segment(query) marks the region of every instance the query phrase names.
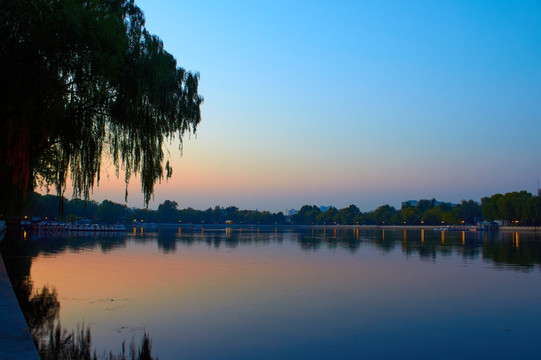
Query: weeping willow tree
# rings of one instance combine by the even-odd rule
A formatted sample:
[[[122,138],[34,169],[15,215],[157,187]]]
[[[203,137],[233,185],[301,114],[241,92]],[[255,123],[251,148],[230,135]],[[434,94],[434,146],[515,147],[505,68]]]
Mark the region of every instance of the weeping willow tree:
[[[173,172],[168,161],[164,160],[163,145],[176,139],[181,140],[188,133],[195,133],[201,118],[200,109],[203,99],[198,93],[199,74],[188,72],[178,66],[174,57],[165,50],[161,40],[147,31],[143,13],[132,0],[0,0],[1,101],[0,112],[0,210],[4,216],[18,210],[24,199],[37,185],[53,186],[61,199],[66,189],[67,179],[71,180],[74,196],[88,199],[94,186],[98,185],[102,161],[106,156],[111,158],[117,171],[125,174],[126,190],[132,176],[139,175],[146,205],[150,200],[156,183]]]

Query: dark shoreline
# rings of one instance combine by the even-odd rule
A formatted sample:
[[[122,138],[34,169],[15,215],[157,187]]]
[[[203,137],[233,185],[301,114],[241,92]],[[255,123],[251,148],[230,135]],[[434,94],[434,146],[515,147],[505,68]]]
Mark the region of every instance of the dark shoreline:
[[[39,360],[39,356],[33,340],[30,334],[28,326],[15,294],[2,257],[0,255],[0,351],[0,359]],[[3,239],[6,232],[2,230],[2,237],[0,237],[0,243]]]
[[[272,229],[278,229],[282,230],[289,229],[338,229],[381,230],[428,230],[433,231],[439,227],[436,225],[314,225],[303,225],[281,224],[272,225],[266,224],[203,224],[149,223],[133,225],[127,225],[127,228],[141,227],[150,229],[164,227],[168,228],[195,229],[206,229],[213,230],[229,228],[234,229],[241,229],[252,230],[263,229],[267,230]],[[541,232],[541,227],[517,226],[501,226],[498,231],[511,232]],[[466,230],[469,227],[465,226]]]

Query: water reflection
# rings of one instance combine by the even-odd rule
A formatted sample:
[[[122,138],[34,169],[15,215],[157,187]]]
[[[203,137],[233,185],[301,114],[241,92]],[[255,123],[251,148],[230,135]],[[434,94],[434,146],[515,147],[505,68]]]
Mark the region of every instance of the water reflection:
[[[62,322],[72,328],[77,321],[91,323],[103,349],[118,346],[124,338],[130,339],[135,331],[148,330],[158,342],[160,359],[175,358],[179,349],[189,358],[221,359],[226,353],[228,358],[267,358],[353,358],[352,354],[370,358],[430,358],[447,345],[450,359],[465,353],[478,357],[493,343],[506,344],[505,356],[518,349],[529,349],[539,335],[539,273],[531,271],[541,265],[541,244],[539,235],[527,233],[477,233],[422,230],[368,230],[361,228],[211,228],[199,229],[175,226],[152,229],[130,228],[125,234],[88,236],[36,235],[32,233],[12,235],[0,244],[0,249],[15,287],[28,299],[31,292],[30,272],[38,288],[49,282],[58,288]],[[41,298],[56,299],[48,289]],[[521,303],[519,308],[510,308],[509,303]],[[461,343],[457,349],[450,345]],[[476,340],[462,342],[462,338]]]
[[[178,247],[189,247],[195,244],[205,244],[209,247],[217,249],[223,247],[235,249],[240,246],[278,244],[288,241],[296,243],[302,251],[314,252],[325,249],[341,249],[355,254],[363,247],[375,248],[385,253],[391,252],[399,248],[406,256],[417,255],[421,258],[435,260],[440,256],[458,255],[466,259],[474,259],[479,257],[492,262],[499,267],[509,265],[510,269],[531,269],[541,264],[541,236],[535,233],[501,232],[486,233],[450,232],[423,230],[368,230],[356,228],[347,229],[327,228],[298,229],[290,228],[242,228],[238,229],[222,228],[199,229],[176,227],[165,227],[154,229],[146,229],[134,227],[126,233],[115,233],[49,234],[26,232],[18,237],[24,242],[24,254],[31,257],[69,251],[98,250],[105,253],[126,247],[127,242],[144,243],[155,242],[160,250],[165,254],[173,254],[178,251]],[[3,249],[8,252],[17,236],[11,236],[11,241],[4,242]]]
[[[60,306],[55,289],[44,287],[38,290],[34,288],[33,282],[30,277],[30,270],[32,257],[27,255],[26,249],[25,236],[29,234],[22,233],[23,242],[11,241],[7,240],[1,243],[4,262],[16,296],[22,311],[25,316],[31,334],[34,339],[40,338],[49,333],[57,319]],[[35,254],[39,254],[38,250]]]
[[[87,249],[100,249],[104,253],[126,246],[124,236],[120,234],[85,233],[65,234],[58,233],[54,234],[32,233],[23,230],[19,237],[13,234],[5,241],[0,243],[0,249],[2,257],[20,307],[27,323],[29,332],[34,340],[40,358],[49,360],[92,359],[99,359],[96,350],[92,348],[91,329],[83,324],[76,329],[63,329],[60,323],[60,302],[58,294],[54,287],[44,286],[40,289],[35,289],[30,273],[32,258],[43,254],[47,255],[59,253],[67,250],[80,251]],[[128,348],[123,343],[121,353],[115,354],[111,351],[99,358],[112,360],[129,358],[135,360],[152,359],[152,341],[149,335],[144,331],[140,345],[136,345],[134,337]]]
[[[297,243],[302,250],[313,252],[323,248],[332,249],[343,249],[355,254],[364,246],[374,247],[387,253],[399,248],[408,256],[416,254],[422,258],[435,260],[439,256],[459,255],[466,259],[474,259],[481,256],[497,265],[510,265],[511,270],[518,267],[529,269],[541,264],[541,247],[540,236],[534,233],[498,232],[490,233],[447,232],[420,230],[407,230],[395,231],[387,230],[339,229],[315,228],[304,230],[279,231],[275,229],[214,229],[196,232],[178,229],[162,229],[155,239],[160,249],[166,253],[176,251],[178,246],[189,246],[196,243],[206,243],[209,247],[218,248],[222,246],[233,248],[243,245],[262,245],[272,243],[281,243],[287,239]],[[134,235],[135,240],[142,236]]]

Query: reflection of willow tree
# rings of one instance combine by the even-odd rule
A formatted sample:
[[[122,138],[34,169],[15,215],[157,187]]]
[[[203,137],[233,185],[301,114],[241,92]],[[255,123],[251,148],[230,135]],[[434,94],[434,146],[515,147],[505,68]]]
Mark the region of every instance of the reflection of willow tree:
[[[31,258],[41,253],[44,249],[40,249],[39,244],[43,246],[47,245],[45,252],[54,250],[56,252],[66,249],[66,238],[62,247],[60,238],[55,238],[52,247],[50,242],[31,241],[24,242],[11,239],[0,242],[0,251],[8,256],[2,256],[14,291],[41,359],[52,360],[60,359],[65,360],[85,360],[98,359],[96,352],[92,353],[91,332],[89,327],[83,327],[75,331],[69,331],[62,329],[59,319],[60,302],[55,288],[44,287],[39,291],[35,291],[30,276]],[[127,352],[123,343],[122,345],[122,353],[117,355],[110,353],[101,358],[112,360],[130,359],[135,360],[153,360],[151,353],[151,338],[145,333],[141,341],[141,345],[137,348],[133,340]],[[89,246],[83,242],[80,246]]]
[[[25,287],[19,290],[20,295],[18,299],[32,336],[35,340],[40,339],[51,332],[54,328],[55,322],[58,318],[60,306],[57,296],[56,290],[53,288],[43,287],[40,291],[32,292],[32,282],[28,279],[25,283]],[[30,295],[28,296],[21,296],[24,291]]]
[[[151,353],[152,343],[148,334],[144,333],[139,349],[137,349],[133,340],[127,352],[124,343],[122,345],[122,352],[117,355],[111,353],[98,357],[97,352],[92,350],[91,332],[89,327],[85,328],[80,328],[75,331],[67,332],[59,324],[50,331],[49,340],[39,341],[36,342],[39,355],[41,359],[48,360],[96,360],[100,359],[109,360],[152,360],[153,358]]]
[[[58,317],[60,306],[55,289],[51,289],[45,287],[39,291],[34,291],[32,282],[30,278],[30,271],[32,255],[28,252],[29,250],[25,243],[18,241],[8,241],[4,240],[1,244],[3,254],[8,254],[8,256],[3,256],[5,266],[19,304],[25,318],[31,334],[39,351],[41,340],[53,332]]]

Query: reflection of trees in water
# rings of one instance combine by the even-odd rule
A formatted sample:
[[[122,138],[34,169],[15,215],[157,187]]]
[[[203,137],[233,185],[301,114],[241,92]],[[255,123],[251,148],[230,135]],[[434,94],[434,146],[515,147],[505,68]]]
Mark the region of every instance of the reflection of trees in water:
[[[73,238],[50,237],[50,243],[39,237],[35,240],[27,239],[15,239],[5,240],[0,243],[0,248],[6,269],[16,296],[41,359],[53,360],[60,359],[107,359],[111,360],[130,359],[148,360],[153,359],[151,353],[151,340],[148,334],[144,333],[140,347],[135,347],[134,339],[126,352],[125,344],[122,344],[122,352],[117,355],[111,353],[98,356],[96,352],[92,352],[91,333],[90,327],[82,327],[76,330],[68,331],[61,327],[59,319],[60,302],[55,288],[44,287],[38,291],[34,290],[30,275],[31,259],[41,253],[54,253],[62,251],[68,248],[74,250],[99,246],[102,250],[115,248],[124,243],[121,239],[113,241],[109,238],[86,238],[77,245],[68,244]]]
[[[301,249],[307,251],[318,251],[321,246],[323,242],[321,238],[310,236],[305,236],[307,237],[302,237],[298,239],[298,243]]]
[[[205,243],[208,247],[219,248],[223,246],[230,248],[235,248],[241,245],[248,245],[255,244],[260,245],[274,243],[283,243],[284,233],[252,230],[234,231],[227,229],[208,229],[203,231],[199,229],[185,229],[165,228],[153,233],[145,232],[141,233],[136,230],[133,234],[127,235],[125,239],[140,242],[144,239],[153,238],[157,243],[159,248],[165,253],[175,252],[177,248],[177,244],[188,247],[197,244]]]
[[[176,250],[177,237],[175,233],[170,231],[166,231],[166,232],[161,233],[159,235],[156,239],[158,247],[159,248],[165,253],[174,253]]]
[[[511,268],[520,267],[527,269],[541,264],[541,243],[537,234],[521,234],[502,232],[444,232],[429,230],[368,230],[356,228],[343,229],[329,228],[300,229],[296,228],[278,230],[274,228],[252,229],[212,229],[208,230],[167,228],[151,234],[147,233],[127,236],[127,240],[133,239],[138,242],[151,240],[157,242],[159,248],[166,253],[175,252],[178,246],[190,247],[196,244],[203,244],[217,249],[223,246],[230,248],[252,245],[281,244],[285,241],[296,243],[304,251],[319,251],[323,249],[343,249],[355,254],[363,247],[369,247],[387,253],[400,249],[407,256],[418,255],[421,259],[435,261],[438,257],[456,255],[468,259],[485,258],[502,265],[511,265]]]
[[[489,259],[498,266],[503,266],[510,265],[515,268],[521,268],[524,270],[533,269],[535,265],[541,264],[541,246],[538,235],[531,233],[519,233],[509,232],[501,234],[499,241],[495,242],[487,242],[483,247],[482,252],[484,258]]]
[[[341,248],[353,253],[357,252],[359,248],[360,244],[356,235],[356,232],[351,233],[347,231],[328,231],[327,230],[320,232],[313,232],[308,236],[300,236],[298,240],[299,244],[303,243],[307,237],[311,237],[313,242],[322,245],[324,244],[327,248],[332,250]],[[318,250],[321,247],[322,246],[318,246]],[[315,247],[314,250],[317,250]]]
[[[68,250],[72,250],[76,251],[88,249],[99,249],[104,253],[110,252],[116,249],[126,247],[126,241],[124,232],[64,232],[49,233],[43,232],[28,232],[22,240],[24,240],[24,251],[25,255],[34,257],[40,254],[50,254],[59,253]]]
[[[21,246],[21,249],[7,249],[8,252],[19,252],[22,256],[13,266],[28,267],[26,276],[28,276],[31,258],[43,254],[59,253],[68,250],[75,251],[87,249],[99,249],[103,252],[108,252],[125,247],[128,241],[143,244],[156,242],[159,249],[165,253],[175,253],[178,246],[190,247],[196,244],[202,244],[217,249],[223,246],[230,248],[253,245],[280,244],[285,242],[296,243],[303,251],[319,251],[323,249],[342,249],[354,253],[363,247],[374,248],[386,253],[400,249],[406,256],[417,255],[422,259],[433,261],[441,256],[457,255],[467,259],[483,258],[489,259],[498,265],[508,265],[530,269],[536,265],[541,265],[541,247],[540,236],[534,233],[490,232],[473,233],[408,230],[368,230],[356,228],[343,229],[329,228],[300,229],[296,228],[280,229],[276,228],[228,229],[184,229],[172,227],[159,229],[153,232],[143,231],[127,232],[125,236],[118,234],[92,236],[30,235],[18,245],[12,242],[2,241],[3,248]]]
[[[40,339],[49,334],[54,327],[55,323],[58,319],[60,305],[55,288],[42,287],[41,291],[35,292],[33,294],[27,297],[19,297],[18,299],[32,336],[35,340]],[[32,294],[32,283],[29,279],[25,284],[28,284],[27,293]]]
[[[458,255],[465,259],[486,258],[498,265],[508,265],[512,268],[521,267],[528,270],[541,263],[541,248],[540,235],[533,233],[491,232],[444,232],[428,230],[367,230],[360,228],[339,229],[335,228],[320,228],[308,229],[292,228],[280,229],[276,228],[210,229],[184,229],[172,227],[142,232],[137,229],[132,233],[86,236],[75,236],[28,234],[26,240],[21,242],[19,251],[23,257],[18,259],[18,266],[28,267],[32,257],[42,254],[58,253],[68,250],[75,251],[87,249],[100,249],[103,253],[126,247],[127,242],[142,243],[157,243],[159,249],[165,253],[175,253],[178,246],[190,247],[196,244],[202,244],[217,249],[223,246],[230,248],[253,245],[281,244],[287,241],[297,244],[303,251],[319,251],[323,249],[342,249],[354,253],[363,247],[374,248],[386,253],[400,249],[406,256],[417,255],[422,259],[435,261],[440,256]],[[2,241],[3,248],[17,246],[11,242]]]
[[[533,233],[514,233],[510,232],[488,233],[462,233],[409,230],[405,231],[349,229],[318,229],[280,231],[273,229],[259,230],[255,229],[202,231],[190,231],[175,229],[167,229],[151,233],[129,233],[125,236],[84,236],[38,235],[28,234],[26,238],[10,236],[0,243],[0,248],[11,282],[32,334],[44,359],[54,359],[56,355],[66,353],[76,354],[80,359],[90,355],[90,328],[84,328],[69,332],[62,329],[58,321],[60,303],[55,289],[45,288],[35,291],[30,276],[31,259],[39,255],[99,248],[103,253],[127,246],[127,242],[144,243],[156,242],[160,250],[166,253],[174,253],[179,246],[189,247],[200,243],[213,248],[236,248],[242,246],[290,243],[297,244],[302,251],[320,251],[324,249],[343,249],[354,254],[364,247],[375,249],[387,254],[398,249],[408,256],[417,254],[423,260],[434,260],[441,256],[457,255],[467,259],[475,259],[481,257],[490,261],[498,267],[527,271],[541,265],[541,246],[540,235]],[[137,349],[133,344],[121,355],[107,355],[110,359],[150,355],[150,338],[145,334],[141,346]]]
[[[124,342],[122,345],[122,349],[121,353],[116,355],[111,352],[99,356],[96,350],[92,351],[91,331],[89,327],[81,327],[74,331],[67,331],[58,324],[50,331],[49,338],[36,342],[37,347],[40,359],[53,360],[96,360],[100,359],[111,360],[125,360],[129,359],[136,360],[153,360],[151,352],[152,346],[152,342],[148,334],[144,333],[141,341],[141,345],[137,348],[133,339],[127,351]]]

